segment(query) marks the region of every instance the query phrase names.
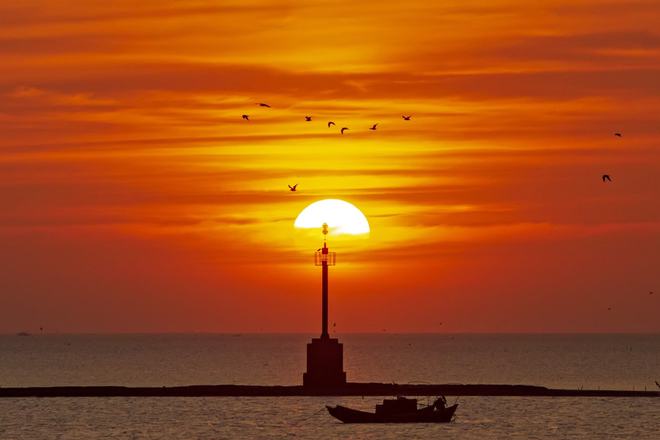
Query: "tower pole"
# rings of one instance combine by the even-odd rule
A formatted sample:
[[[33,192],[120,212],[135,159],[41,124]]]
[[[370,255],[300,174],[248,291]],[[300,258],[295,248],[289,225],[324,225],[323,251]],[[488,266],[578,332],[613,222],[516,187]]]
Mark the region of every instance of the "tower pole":
[[[327,259],[328,251],[327,245],[324,241],[324,246],[322,250],[322,255],[325,257],[322,262],[322,331],[321,338],[329,338],[328,329],[328,263]]]

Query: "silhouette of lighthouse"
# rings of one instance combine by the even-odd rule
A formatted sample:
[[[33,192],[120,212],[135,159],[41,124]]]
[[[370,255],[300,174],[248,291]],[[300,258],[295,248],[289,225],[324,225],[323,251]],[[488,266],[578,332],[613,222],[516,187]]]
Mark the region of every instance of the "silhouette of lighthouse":
[[[330,338],[328,331],[328,267],[336,264],[336,254],[328,250],[326,238],[328,233],[328,225],[324,223],[322,232],[324,236],[323,247],[315,253],[315,266],[322,266],[322,330],[320,338],[313,338],[311,343],[307,344],[307,370],[303,375],[303,386],[308,387],[319,387],[324,388],[342,386],[346,385],[346,374],[343,370],[343,345],[335,338]]]

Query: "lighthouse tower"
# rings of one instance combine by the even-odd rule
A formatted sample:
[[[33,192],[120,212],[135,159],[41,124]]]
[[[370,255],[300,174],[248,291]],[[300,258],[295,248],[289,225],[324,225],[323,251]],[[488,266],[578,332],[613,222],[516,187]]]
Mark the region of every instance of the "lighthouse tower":
[[[328,224],[323,224],[324,243],[322,248],[315,253],[315,265],[322,267],[322,330],[320,338],[313,338],[311,343],[307,344],[307,370],[303,375],[303,383],[304,387],[324,388],[342,386],[346,385],[346,374],[343,370],[343,345],[335,338],[330,338],[328,331],[328,267],[336,264],[336,254],[328,250],[326,239],[328,232]]]

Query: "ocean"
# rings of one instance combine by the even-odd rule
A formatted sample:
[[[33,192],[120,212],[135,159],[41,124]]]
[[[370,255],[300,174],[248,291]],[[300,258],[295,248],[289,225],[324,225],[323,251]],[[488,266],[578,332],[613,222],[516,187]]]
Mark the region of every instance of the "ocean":
[[[325,397],[97,398],[0,399],[0,439],[122,439],[347,438],[423,438],[476,439],[531,438],[660,439],[660,399],[639,398],[473,397],[447,396],[451,404],[457,399],[460,405],[455,422],[445,425],[344,425],[329,416],[323,406],[338,404],[369,410],[383,398],[373,397]],[[641,390],[656,390],[655,380],[660,381],[660,334],[615,334],[605,335],[557,334],[396,334],[338,334],[344,345],[344,362],[349,382],[529,384],[565,388]],[[234,384],[287,385],[300,384],[305,366],[305,345],[312,335],[292,334],[204,334],[86,335],[49,334],[25,337],[0,335],[0,386],[115,385],[138,386],[165,386],[199,384]]]

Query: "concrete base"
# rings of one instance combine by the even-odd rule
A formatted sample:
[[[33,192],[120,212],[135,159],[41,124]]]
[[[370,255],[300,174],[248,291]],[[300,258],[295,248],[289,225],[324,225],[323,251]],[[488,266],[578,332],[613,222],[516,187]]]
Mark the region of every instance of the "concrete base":
[[[314,338],[307,346],[307,371],[303,375],[303,386],[317,388],[340,387],[346,385],[346,374],[343,370],[343,344],[339,343],[337,338]]]

